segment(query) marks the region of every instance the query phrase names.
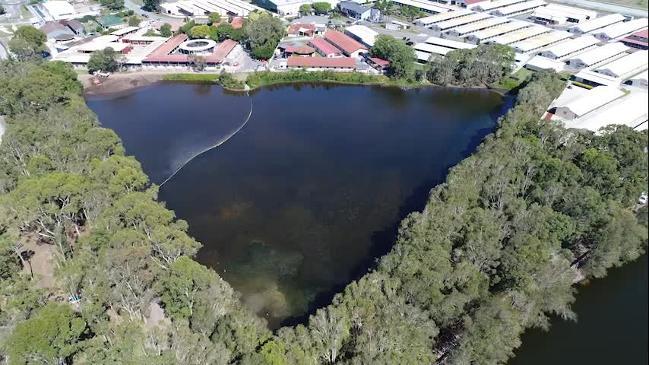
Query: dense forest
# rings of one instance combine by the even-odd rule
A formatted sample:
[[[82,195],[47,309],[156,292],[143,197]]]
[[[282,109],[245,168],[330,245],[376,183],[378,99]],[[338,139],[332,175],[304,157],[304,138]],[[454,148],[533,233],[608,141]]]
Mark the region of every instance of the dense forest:
[[[565,85],[556,74],[538,73],[519,91],[516,104],[500,121],[498,129],[483,142],[476,153],[450,170],[446,182],[432,189],[425,209],[404,218],[392,251],[378,260],[375,268],[335,296],[331,304],[313,314],[305,324],[271,333],[261,320],[242,307],[235,291],[213,271],[191,259],[201,245],[187,234],[187,224],[157,201],[157,187],[151,184],[136,160],[127,156],[116,133],[100,127],[93,113],[85,105],[75,73],[63,63],[0,62],[0,114],[6,117],[7,128],[0,147],[0,355],[8,364],[336,364],[501,364],[511,357],[526,327],[547,327],[550,314],[574,319],[570,308],[578,279],[604,277],[608,269],[639,257],[647,246],[647,209],[635,207],[637,198],[647,187],[647,135],[624,127],[609,127],[599,135],[569,131],[539,118]],[[33,272],[32,261],[45,252],[51,256],[51,278]]]

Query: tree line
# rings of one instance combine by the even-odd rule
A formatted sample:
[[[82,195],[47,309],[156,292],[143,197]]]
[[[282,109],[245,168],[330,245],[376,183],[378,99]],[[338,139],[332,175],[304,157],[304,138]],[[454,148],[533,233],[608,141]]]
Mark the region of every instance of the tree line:
[[[2,355],[10,364],[60,363],[243,364],[503,364],[513,353],[525,328],[547,328],[549,314],[573,319],[574,281],[579,277],[603,277],[608,269],[639,257],[647,246],[647,210],[634,211],[637,196],[647,187],[647,135],[622,126],[608,127],[599,135],[569,131],[539,118],[565,83],[554,73],[539,73],[519,92],[515,106],[500,120],[498,129],[483,142],[476,153],[451,169],[445,182],[432,190],[424,211],[411,213],[402,223],[394,247],[362,278],[349,284],[327,307],[317,310],[305,324],[269,333],[263,321],[243,308],[235,291],[214,272],[191,259],[201,245],[187,234],[187,224],[157,201],[157,187],[151,184],[136,160],[127,156],[116,133],[100,127],[93,113],[86,107],[73,69],[62,63],[7,62],[0,63],[0,114],[6,115],[7,130],[0,148],[0,331]],[[30,275],[20,247],[35,242],[53,248],[55,286],[44,287]],[[77,308],[67,302],[70,295],[81,298]]]

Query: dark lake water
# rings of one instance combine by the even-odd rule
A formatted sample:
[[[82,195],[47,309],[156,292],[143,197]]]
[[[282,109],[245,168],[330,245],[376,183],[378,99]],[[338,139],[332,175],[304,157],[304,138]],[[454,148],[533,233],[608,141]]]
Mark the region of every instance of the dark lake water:
[[[554,320],[549,332],[538,330],[530,331],[523,336],[523,345],[517,350],[515,358],[510,361],[509,365],[539,365],[558,364],[575,365],[579,364],[598,365],[645,365],[649,362],[647,345],[648,337],[648,306],[648,272],[647,255],[621,268],[611,270],[606,278],[593,281],[579,288],[576,302],[573,307],[578,316],[578,322]]]
[[[88,99],[88,104],[98,115],[104,126],[114,129],[122,138],[128,153],[136,156],[154,182],[160,183],[189,156],[221,140],[239,127],[248,115],[252,97],[253,113],[245,127],[225,143],[193,160],[161,189],[160,198],[183,219],[189,221],[190,233],[204,244],[196,259],[214,268],[242,294],[244,302],[269,320],[271,327],[293,323],[314,308],[328,303],[334,293],[366,271],[376,257],[387,252],[393,242],[397,224],[407,213],[423,207],[430,189],[444,180],[448,168],[470,154],[495,124],[510,102],[498,94],[485,91],[432,89],[403,91],[399,89],[374,87],[305,85],[268,88],[246,95],[230,94],[217,87],[182,84],[162,84],[140,90],[126,96]]]

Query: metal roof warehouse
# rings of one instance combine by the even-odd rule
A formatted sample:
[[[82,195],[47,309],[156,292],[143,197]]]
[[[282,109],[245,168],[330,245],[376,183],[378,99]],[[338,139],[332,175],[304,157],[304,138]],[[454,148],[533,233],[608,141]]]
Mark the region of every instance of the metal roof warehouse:
[[[567,30],[572,33],[580,34],[589,33],[613,24],[621,22],[625,20],[624,16],[620,14],[610,14],[581,23]]]
[[[591,35],[584,35],[579,37],[554,45],[539,54],[543,56],[552,59],[558,59],[569,55],[579,51],[587,49],[601,42]]]
[[[490,28],[495,26],[509,22],[509,19],[500,17],[489,17],[489,18],[476,22],[468,24],[463,25],[449,30],[445,33],[451,36],[460,37],[470,33],[484,29]]]
[[[614,87],[600,86],[592,89],[582,94],[576,98],[556,108],[556,115],[565,119],[574,119],[582,116],[611,102],[612,101],[625,95],[622,91]]]
[[[511,16],[523,13],[530,12],[535,9],[546,5],[547,3],[542,0],[532,0],[496,9],[490,12],[491,14],[501,16]]]
[[[605,61],[628,51],[629,48],[618,42],[613,43],[609,43],[599,47],[594,48],[583,53],[581,53],[568,59],[568,64],[573,67],[580,68],[589,67]]]
[[[485,29],[477,32],[471,33],[465,36],[466,40],[474,43],[478,43],[483,42],[491,38],[499,36],[525,28],[531,27],[533,25],[531,23],[519,21],[511,21],[513,22],[506,23]]]
[[[441,13],[426,17],[417,19],[413,23],[424,26],[429,26],[433,24],[452,19],[473,14],[474,12],[464,9],[449,12]]]
[[[649,51],[638,51],[629,55],[619,58],[596,69],[595,72],[607,75],[612,77],[623,78],[629,77],[647,69],[649,60]]]
[[[532,52],[556,43],[571,37],[571,34],[567,32],[563,31],[553,31],[548,33],[547,33],[514,43],[511,45],[515,50],[519,52],[524,53]]]
[[[593,33],[597,38],[606,41],[621,37],[646,28],[649,26],[647,18],[641,18],[625,22],[617,23],[598,30]]]
[[[548,28],[540,26],[533,26],[528,28],[524,28],[513,32],[489,39],[486,43],[496,43],[504,45],[509,45],[515,42],[521,41],[544,33],[552,31]]]

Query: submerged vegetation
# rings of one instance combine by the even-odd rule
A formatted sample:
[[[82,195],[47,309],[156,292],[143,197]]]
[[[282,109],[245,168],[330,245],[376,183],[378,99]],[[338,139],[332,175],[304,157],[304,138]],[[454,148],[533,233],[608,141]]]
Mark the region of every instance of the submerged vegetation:
[[[11,364],[59,363],[240,364],[499,364],[511,357],[526,327],[548,327],[548,314],[572,319],[573,283],[580,278],[603,277],[608,269],[634,259],[643,253],[647,244],[647,208],[634,212],[636,198],[647,186],[646,134],[623,127],[609,127],[600,135],[576,133],[539,119],[549,103],[560,93],[565,84],[557,74],[536,73],[519,92],[516,105],[501,119],[499,129],[485,140],[476,153],[451,169],[445,182],[431,191],[425,210],[410,214],[402,223],[394,247],[373,270],[335,296],[331,304],[312,315],[306,324],[269,333],[262,321],[243,308],[234,290],[215,273],[191,259],[201,245],[187,234],[187,224],[156,201],[157,191],[134,158],[126,157],[119,138],[111,131],[100,127],[84,103],[75,73],[63,63],[0,63],[0,114],[6,115],[7,129],[0,147],[0,318],[3,357]],[[296,71],[284,73],[255,73],[247,81],[251,87],[294,81],[322,81],[323,76],[350,83],[381,81],[383,77],[329,73],[314,74]],[[31,260],[46,251],[53,253],[51,272],[30,272]],[[31,255],[19,255],[26,249],[36,251]]]

